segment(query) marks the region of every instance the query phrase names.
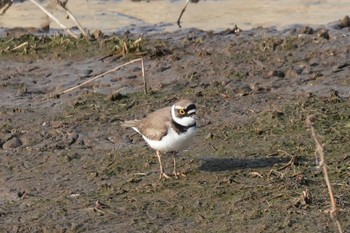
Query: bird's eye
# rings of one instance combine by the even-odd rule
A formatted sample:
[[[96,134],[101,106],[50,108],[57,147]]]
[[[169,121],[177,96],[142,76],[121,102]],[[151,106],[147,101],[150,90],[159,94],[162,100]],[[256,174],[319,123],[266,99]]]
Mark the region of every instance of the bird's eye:
[[[178,111],[180,115],[185,115],[186,113],[184,109],[179,109],[179,111]]]

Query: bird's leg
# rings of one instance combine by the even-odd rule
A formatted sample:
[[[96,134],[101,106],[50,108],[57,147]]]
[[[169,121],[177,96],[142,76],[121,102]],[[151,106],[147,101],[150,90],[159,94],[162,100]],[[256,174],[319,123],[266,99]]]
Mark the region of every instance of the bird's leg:
[[[173,152],[173,160],[174,168],[173,173],[176,178],[178,178],[180,176],[186,176],[186,175],[182,173],[178,173],[176,170],[176,152]]]
[[[179,19],[178,17],[177,23],[179,27],[180,29],[181,27],[180,21],[182,17],[182,16],[185,11],[187,6],[190,1],[191,0],[186,0],[186,3],[180,14]]]
[[[170,178],[170,177],[166,175],[163,171],[163,169],[161,161],[161,156],[159,151],[156,151],[157,157],[159,162],[160,168],[160,175],[159,179],[161,180],[163,177],[167,179]]]
[[[173,152],[173,162],[174,168],[173,172],[175,177],[178,178],[178,174],[176,170],[176,152]]]

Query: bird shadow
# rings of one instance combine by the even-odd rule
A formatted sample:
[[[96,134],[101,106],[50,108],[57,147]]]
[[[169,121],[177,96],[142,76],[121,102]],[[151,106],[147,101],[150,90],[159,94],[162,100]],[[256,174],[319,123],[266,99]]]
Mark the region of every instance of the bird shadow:
[[[273,167],[274,165],[279,164],[283,165],[289,162],[291,158],[286,156],[285,157],[281,157],[273,156],[275,157],[247,158],[236,158],[232,157],[228,158],[218,158],[208,157],[202,158],[202,164],[199,170],[210,172],[227,171],[238,170],[236,169],[258,168]]]

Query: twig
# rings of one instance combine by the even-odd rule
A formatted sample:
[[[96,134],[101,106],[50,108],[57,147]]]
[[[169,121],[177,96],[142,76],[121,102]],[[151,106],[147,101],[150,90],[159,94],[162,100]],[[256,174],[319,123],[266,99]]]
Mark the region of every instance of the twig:
[[[144,66],[143,59],[141,59],[142,74],[144,83],[144,94],[147,94],[147,84],[145,74]]]
[[[74,34],[71,30],[64,25],[54,16],[44,8],[44,7],[34,0],[29,0],[33,3],[38,7],[46,14],[52,19],[61,27],[67,31],[70,35],[76,39],[78,38],[78,36]]]
[[[65,5],[59,4],[66,12],[68,14],[69,18],[70,18],[74,21],[78,28],[86,39],[89,39],[89,35],[84,29],[82,26],[77,20],[71,12]]]
[[[0,14],[1,15],[5,14],[7,10],[11,7],[12,3],[12,0],[9,0],[1,2],[2,5],[0,5],[0,11],[2,7],[3,8],[6,4],[7,5],[6,8],[4,8]]]
[[[121,65],[107,71],[88,80],[80,84],[65,90],[57,95],[59,96],[65,94],[80,87],[97,79],[105,75],[120,69],[121,68],[130,64],[134,63],[138,61],[141,61],[142,69],[142,74],[144,82],[146,83],[143,61],[142,57],[137,59],[135,59]],[[145,88],[145,92],[147,95],[147,91]],[[144,88],[146,85],[147,84],[144,84]]]
[[[186,3],[181,12],[179,17],[177,21],[177,23],[179,27],[180,29],[181,27],[181,23],[180,23],[182,16],[185,11],[188,4],[189,4],[190,0],[186,0]]]
[[[19,45],[12,49],[12,51],[14,51],[22,48],[28,45],[28,41],[26,42],[25,42]]]
[[[320,167],[322,167],[323,171],[324,178],[327,186],[330,198],[331,204],[331,208],[330,212],[331,218],[335,220],[336,224],[337,224],[338,230],[341,233],[343,232],[340,222],[337,219],[337,213],[338,211],[331,184],[329,180],[329,178],[327,168],[325,161],[324,152],[324,145],[321,144],[318,140],[312,123],[315,118],[315,115],[308,115],[306,119],[306,127],[310,129],[311,135],[316,144],[316,152],[319,156],[320,160]]]
[[[297,156],[293,155],[292,156],[292,157],[289,162],[282,167],[277,169],[279,171],[281,171],[287,168],[287,167],[291,167],[294,166],[297,159]]]

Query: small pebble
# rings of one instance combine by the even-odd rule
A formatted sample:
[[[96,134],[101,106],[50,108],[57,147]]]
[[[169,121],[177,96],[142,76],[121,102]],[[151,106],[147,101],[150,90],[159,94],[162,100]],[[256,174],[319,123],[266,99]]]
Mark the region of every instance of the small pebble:
[[[327,30],[323,29],[318,33],[318,36],[328,40],[329,38],[329,34]]]
[[[276,70],[272,70],[274,71],[269,71],[267,75],[269,77],[276,77],[283,78],[285,77],[285,73],[282,71]]]
[[[21,146],[22,145],[22,141],[17,137],[13,137],[13,138],[7,141],[3,144],[2,148],[5,150],[13,149]]]
[[[108,99],[111,101],[115,101],[120,100],[126,97],[119,92],[115,92],[113,93],[112,94],[108,96]]]
[[[313,34],[314,32],[313,28],[309,27],[310,26],[306,26],[302,28],[299,32],[299,33],[304,34]]]

